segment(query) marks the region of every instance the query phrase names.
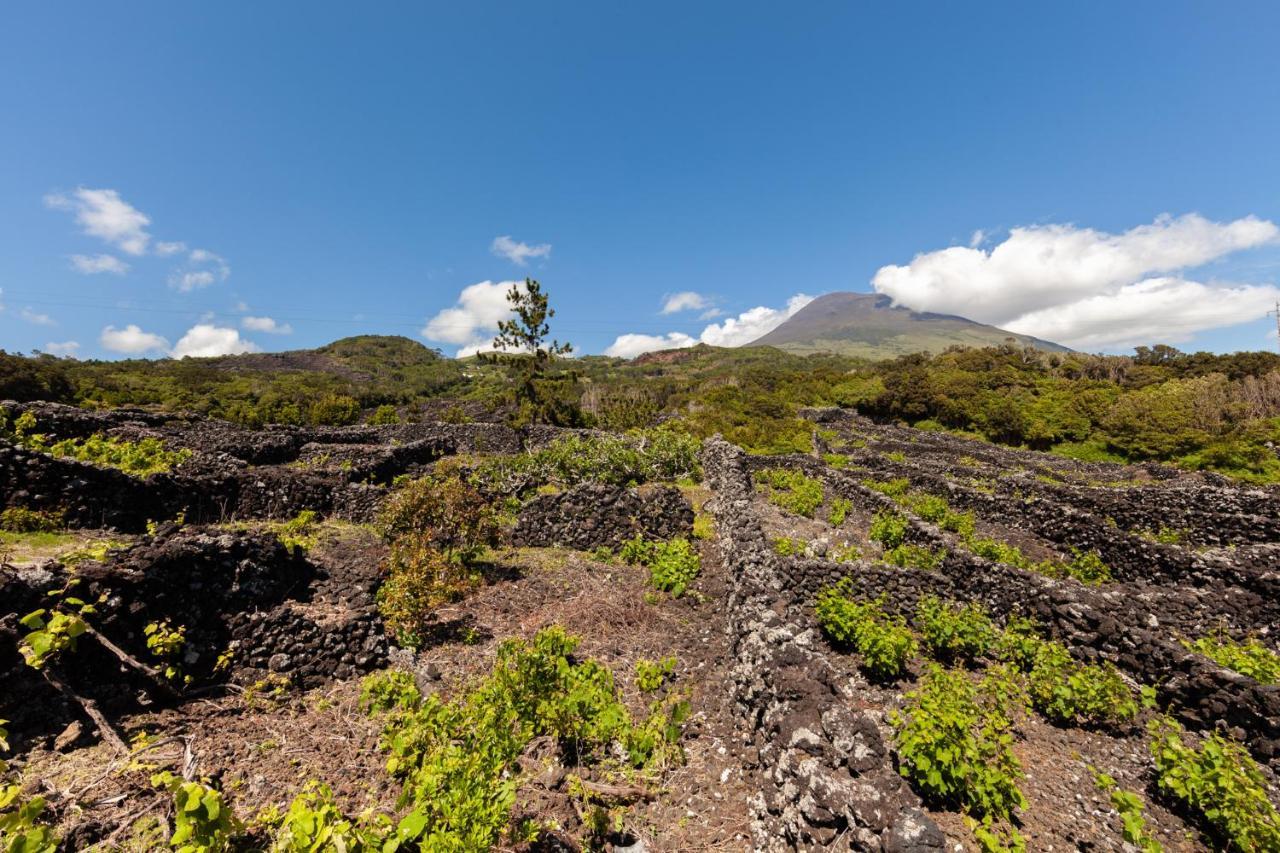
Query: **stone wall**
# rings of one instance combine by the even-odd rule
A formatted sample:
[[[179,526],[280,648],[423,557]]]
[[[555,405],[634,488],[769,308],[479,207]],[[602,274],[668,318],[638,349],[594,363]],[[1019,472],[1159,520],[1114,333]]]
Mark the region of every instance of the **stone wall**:
[[[921,853],[945,850],[945,837],[895,770],[880,721],[871,712],[856,710],[855,697],[824,658],[823,642],[814,629],[795,618],[792,606],[793,593],[751,507],[753,492],[744,451],[717,438],[706,442],[703,453],[704,478],[717,495],[708,505],[716,519],[720,553],[734,580],[727,606],[736,664],[732,675],[738,710],[758,749],[760,765],[775,784],[752,801],[757,848],[768,851],[820,848],[836,845],[861,850]]]
[[[562,492],[537,496],[521,509],[512,536],[514,545],[536,547],[563,546],[581,550],[592,550],[598,547],[615,548],[638,535],[648,539],[665,540],[691,533],[694,514],[691,507],[677,487],[661,486],[632,489],[597,483],[584,483]]]

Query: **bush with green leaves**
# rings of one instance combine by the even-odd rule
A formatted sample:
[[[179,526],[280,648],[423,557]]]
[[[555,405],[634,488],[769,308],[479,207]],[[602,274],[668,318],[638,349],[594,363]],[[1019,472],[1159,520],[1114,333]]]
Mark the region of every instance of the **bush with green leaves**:
[[[940,805],[957,807],[979,819],[1006,820],[1012,818],[1016,809],[1027,807],[1019,785],[1022,778],[1021,765],[1012,750],[1012,723],[990,685],[979,685],[964,671],[948,670],[931,663],[917,689],[907,694],[905,709],[890,716],[902,774],[924,798]]]
[[[1149,723],[1150,749],[1155,762],[1157,785],[1160,790],[1199,816],[1227,849],[1246,851],[1280,851],[1280,815],[1268,797],[1266,780],[1260,768],[1241,744],[1217,732],[1206,733],[1198,747],[1185,741],[1181,725],[1166,717],[1160,717]]]
[[[945,663],[953,663],[960,660],[972,661],[986,654],[992,647],[996,638],[996,630],[984,608],[976,603],[962,604],[944,601],[935,596],[928,595],[921,598],[916,608],[914,624],[921,636],[925,649],[930,656]]]
[[[322,851],[336,851],[340,853],[376,853],[383,850],[388,838],[392,836],[392,827],[389,819],[383,815],[354,820],[344,815],[335,802],[329,786],[311,779],[293,800],[285,813],[275,823],[270,853],[318,853]]]
[[[45,435],[31,434],[23,437],[21,443],[34,450],[101,466],[115,468],[134,476],[142,477],[155,473],[167,472],[190,459],[193,453],[189,449],[168,450],[160,439],[148,437],[136,441],[96,434],[83,438],[70,438],[51,443]]]
[[[656,549],[657,543],[644,538],[640,533],[631,539],[624,542],[619,551],[619,556],[625,564],[649,566],[653,561]]]
[[[545,447],[528,453],[493,457],[485,460],[471,470],[467,480],[489,495],[522,495],[544,483],[567,487],[584,482],[598,482],[616,485],[636,485],[648,482],[670,482],[701,479],[701,470],[698,458],[701,448],[700,439],[679,430],[664,427],[630,432],[625,435],[591,434],[561,436]]]
[[[34,510],[27,508],[14,506],[0,512],[0,530],[16,533],[32,533],[53,532],[61,529],[64,525],[63,513],[59,512]]]
[[[869,529],[868,536],[871,540],[879,542],[886,551],[894,549],[903,544],[909,525],[907,518],[898,513],[887,511],[881,511],[876,514]]]
[[[232,840],[245,829],[227,806],[222,793],[208,785],[195,781],[188,781],[166,770],[151,777],[151,785],[169,792],[173,800],[174,832],[169,841],[170,847],[179,853],[219,853],[228,849]]]
[[[497,513],[487,499],[475,488],[454,474],[431,474],[403,484],[388,499],[378,519],[377,525],[380,533],[390,542],[409,538],[420,540],[414,547],[432,547],[452,560],[468,564],[486,549],[497,543],[498,531]]]
[[[697,577],[701,568],[701,557],[696,547],[685,538],[677,538],[666,542],[656,543],[649,567],[650,573],[650,584],[656,589],[667,592],[676,597],[682,596],[689,586]]]
[[[579,641],[557,626],[540,631],[531,642],[510,639],[501,644],[491,673],[471,689],[446,702],[436,694],[406,702],[403,679],[397,678],[394,689],[381,689],[376,683],[388,677],[380,673],[365,680],[365,693],[385,697],[380,704],[384,714],[383,748],[389,752],[388,771],[403,783],[400,806],[406,810],[393,835],[401,848],[460,852],[491,849],[511,833],[511,811],[520,780],[518,759],[531,740],[543,736],[561,745],[562,753],[571,765],[597,765],[620,772],[628,768],[655,770],[680,759],[679,739],[689,706],[674,696],[652,704],[648,718],[637,723],[619,699],[611,671],[599,662],[574,656]]]
[[[636,676],[635,680],[638,688],[642,693],[652,693],[660,689],[673,674],[678,660],[673,656],[669,656],[658,661],[643,659],[638,660],[635,665]]]
[[[1028,689],[1033,706],[1048,719],[1058,723],[1089,726],[1133,720],[1140,706],[1113,663],[1083,664],[1076,661],[1062,644],[1047,640],[1041,642],[1028,675]]]
[[[180,660],[182,651],[186,644],[186,626],[174,627],[167,618],[160,621],[154,621],[147,624],[143,631],[147,650],[163,664],[162,675],[171,681],[190,681],[190,677],[184,677],[180,668]]]
[[[422,641],[422,631],[433,612],[442,605],[459,601],[481,584],[481,574],[468,564],[450,558],[423,537],[405,536],[392,543],[386,565],[385,578],[377,593],[378,608],[388,631],[398,644],[407,648],[418,648]]]
[[[863,479],[862,485],[896,500],[905,496],[910,489],[910,480],[904,477],[886,481],[879,481],[872,479]]]
[[[1221,666],[1252,678],[1263,684],[1280,684],[1280,656],[1253,636],[1241,641],[1237,641],[1228,636],[1224,627],[1220,626],[1215,632],[1192,641],[1182,641],[1189,650],[1203,655]]]
[[[881,559],[888,564],[903,568],[910,568],[931,571],[938,569],[946,559],[947,553],[944,548],[930,549],[922,546],[904,543],[883,552]]]
[[[850,646],[861,656],[864,667],[873,678],[886,681],[897,678],[905,673],[908,665],[918,652],[918,643],[901,616],[887,614],[883,608],[883,599],[862,603],[855,599],[850,580],[846,579],[822,591],[817,597],[815,609],[819,624],[826,635],[836,642]]]
[[[28,630],[19,643],[19,650],[30,667],[40,670],[64,651],[74,651],[79,637],[88,632],[89,627],[85,617],[97,613],[95,605],[68,594],[79,581],[73,578],[63,588],[49,592],[50,603],[48,607],[38,609],[20,618],[19,623]]]
[[[290,552],[304,553],[314,546],[318,527],[318,515],[314,510],[306,509],[301,511],[294,517],[276,525],[274,529],[278,539]]]
[[[768,468],[756,472],[755,480],[767,487],[770,502],[789,512],[803,517],[812,518],[825,501],[825,490],[821,481],[807,476],[803,472],[782,468]]]
[[[831,500],[828,512],[828,523],[835,527],[837,527],[843,524],[848,514],[853,509],[853,502],[846,498],[836,497]]]
[[[1154,836],[1149,832],[1144,814],[1145,804],[1141,797],[1130,791],[1123,789],[1112,776],[1091,767],[1097,787],[1103,792],[1108,794],[1111,803],[1121,817],[1124,840],[1145,853],[1163,853],[1164,848]]]
[[[4,775],[8,769],[8,763],[0,757],[0,848],[7,853],[55,853],[59,845],[59,839],[52,829],[41,820],[45,817],[46,799],[39,796],[23,799],[21,785],[4,781]],[[8,721],[0,718],[0,754],[9,752],[8,733],[4,726]]]

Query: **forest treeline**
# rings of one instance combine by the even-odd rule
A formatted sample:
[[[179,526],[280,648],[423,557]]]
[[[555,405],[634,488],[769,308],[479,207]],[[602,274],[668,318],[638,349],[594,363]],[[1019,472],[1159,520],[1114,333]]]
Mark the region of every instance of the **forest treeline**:
[[[1215,471],[1259,483],[1280,482],[1280,355],[1264,352],[1228,354],[1183,353],[1169,346],[1141,347],[1131,357],[1049,353],[1011,345],[911,355],[880,363],[829,355],[798,356],[770,348],[720,349],[704,346],[652,354],[629,362],[597,356],[558,360],[546,381],[562,399],[556,416],[567,424],[624,429],[667,423],[702,436],[717,432],[757,453],[809,451],[813,427],[796,416],[802,406],[840,405],[872,417],[1090,460],[1171,462],[1190,469]],[[207,359],[102,362],[0,354],[0,399],[42,399],[95,407],[135,406],[197,412],[254,427],[272,423],[333,424],[420,417],[425,407],[436,417],[520,416],[513,399],[522,378],[500,364],[449,359],[408,339],[369,336],[346,339],[316,350]]]

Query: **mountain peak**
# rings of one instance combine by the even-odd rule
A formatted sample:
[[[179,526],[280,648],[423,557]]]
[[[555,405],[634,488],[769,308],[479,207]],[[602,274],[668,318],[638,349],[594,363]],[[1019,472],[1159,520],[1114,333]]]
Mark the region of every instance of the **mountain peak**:
[[[1021,345],[1029,345],[1043,350],[1065,352],[1068,348],[1032,337],[1018,334],[957,316],[914,311],[894,304],[889,296],[873,293],[833,292],[816,298],[782,324],[750,345],[771,346],[802,354],[826,352],[876,359],[886,359],[921,351],[940,352],[953,345],[981,347],[1001,345],[1011,338]]]

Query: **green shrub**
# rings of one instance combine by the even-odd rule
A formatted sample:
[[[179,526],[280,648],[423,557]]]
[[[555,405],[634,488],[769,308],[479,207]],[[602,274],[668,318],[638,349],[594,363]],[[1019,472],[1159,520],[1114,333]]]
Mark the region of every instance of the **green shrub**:
[[[1044,562],[1034,567],[1043,573],[1052,576],[1073,578],[1083,583],[1093,585],[1109,582],[1112,578],[1109,566],[1103,562],[1099,554],[1095,551],[1084,552],[1073,548],[1073,558],[1065,563]]]
[[[1029,693],[1034,707],[1047,718],[1058,723],[1094,726],[1109,722],[1133,720],[1140,707],[1113,664],[1089,665],[1077,663],[1065,647],[1053,641],[1044,641],[1038,650],[1028,678]]]
[[[891,550],[903,544],[908,528],[908,520],[903,516],[897,513],[888,511],[881,511],[876,514],[869,529],[868,536],[871,540],[879,542],[885,550]]]
[[[992,647],[996,638],[995,628],[983,608],[977,603],[962,604],[945,602],[935,596],[923,596],[918,603],[915,616],[915,626],[920,633],[926,650],[931,656],[945,663],[950,663],[959,660],[973,660],[986,654]]]
[[[1019,568],[1030,568],[1030,562],[1023,552],[1017,546],[989,538],[975,536],[970,538],[966,543],[967,547],[977,556],[999,563]]]
[[[371,825],[365,826],[344,816],[334,801],[332,791],[327,785],[311,779],[292,801],[287,811],[280,819],[271,848],[271,853],[318,853],[322,851],[337,851],[341,853],[379,853],[391,832],[390,820],[381,815],[370,820]]]
[[[28,533],[55,532],[64,526],[63,516],[62,512],[40,511],[22,507],[11,507],[0,512],[0,530],[17,533]]]
[[[635,681],[638,688],[642,693],[653,693],[660,689],[673,674],[678,661],[673,655],[658,661],[643,659],[638,660],[635,665],[636,675]]]
[[[20,440],[24,445],[35,450],[96,465],[115,468],[134,476],[142,477],[155,473],[166,472],[190,459],[193,453],[188,449],[168,450],[160,439],[148,437],[135,441],[95,434],[83,439],[69,438],[50,444],[44,435],[32,434]]]
[[[368,423],[372,425],[392,425],[399,424],[401,420],[397,409],[391,405],[384,404],[379,406],[369,417]]]
[[[846,579],[833,587],[823,590],[818,596],[815,608],[818,621],[823,631],[834,641],[849,645],[862,657],[864,667],[872,677],[881,680],[891,680],[905,673],[908,664],[917,654],[918,648],[915,638],[901,617],[887,615],[883,609],[883,600],[861,603],[853,600],[851,583]]]
[[[187,781],[166,770],[151,777],[151,785],[169,792],[172,796],[175,830],[169,841],[171,848],[181,853],[219,853],[228,849],[233,838],[243,830],[243,826],[228,808],[220,791],[199,782]]]
[[[468,480],[488,494],[513,495],[522,494],[545,483],[567,487],[583,482],[600,482],[623,486],[651,482],[670,482],[701,479],[701,471],[698,460],[702,441],[686,433],[669,427],[635,431],[626,435],[570,435],[560,437],[544,448],[529,453],[496,457],[486,460],[471,471]]]
[[[909,544],[901,544],[882,553],[882,560],[886,563],[903,568],[910,568],[931,571],[938,569],[946,558],[947,554],[946,550],[941,548],[932,550],[921,546]]]
[[[432,613],[441,605],[458,601],[481,584],[480,574],[465,563],[449,558],[423,537],[405,536],[393,542],[387,563],[385,579],[377,592],[378,609],[389,632],[400,646],[416,649],[422,642],[422,630]]]
[[[1015,615],[1010,615],[1003,630],[996,637],[993,648],[996,657],[1013,665],[1023,672],[1029,672],[1035,664],[1036,657],[1041,647],[1045,642],[1039,627],[1035,621]]]
[[[649,565],[651,585],[659,590],[669,592],[675,597],[680,597],[699,574],[701,567],[701,558],[696,548],[685,538],[677,538],[666,542],[656,544],[653,554],[652,561]]]
[[[1263,684],[1280,684],[1280,656],[1253,637],[1240,641],[1233,640],[1226,633],[1224,628],[1220,627],[1214,633],[1191,642],[1184,641],[1185,648],[1203,655],[1221,666],[1252,678]]]
[[[1145,853],[1163,853],[1163,846],[1148,832],[1144,811],[1145,805],[1141,797],[1120,787],[1114,778],[1091,767],[1096,784],[1100,790],[1108,794],[1112,805],[1120,815],[1123,827],[1123,836],[1126,841]]]
[[[38,796],[22,800],[22,785],[4,782],[4,775],[8,770],[8,763],[0,757],[0,848],[7,853],[55,853],[59,846],[59,839],[50,827],[44,824],[46,802],[45,798]],[[4,726],[8,721],[0,718],[0,754],[9,752],[8,733]]]
[[[293,518],[279,524],[275,529],[276,536],[283,546],[292,552],[305,552],[314,546],[318,514],[313,510],[307,509],[301,511]]]
[[[1163,792],[1197,813],[1219,838],[1241,851],[1280,850],[1280,816],[1268,798],[1265,778],[1245,748],[1235,741],[1215,732],[1206,735],[1199,748],[1185,744],[1181,727],[1169,718],[1158,718],[1149,725],[1151,752],[1155,761],[1158,787]]]
[[[956,806],[978,818],[1009,819],[1016,809],[1027,807],[1019,785],[1022,775],[1020,763],[1012,751],[1011,721],[1001,710],[999,700],[977,686],[964,671],[952,671],[931,664],[917,689],[907,694],[906,708],[890,717],[895,733],[895,740],[903,774],[921,795],[939,805]]]
[[[579,641],[556,626],[539,632],[531,642],[510,639],[500,645],[493,670],[482,682],[446,703],[435,693],[413,704],[399,700],[386,716],[382,745],[389,752],[388,770],[404,784],[399,804],[406,810],[394,833],[402,847],[436,851],[491,850],[507,836],[520,777],[519,758],[530,741],[543,736],[561,743],[564,756],[578,765],[612,766],[614,753],[624,755],[626,764],[636,768],[657,768],[680,759],[679,737],[689,706],[676,698],[654,703],[647,718],[637,723],[619,699],[611,671],[597,661],[573,656]],[[376,687],[381,675],[366,678],[365,693],[384,695],[402,692]]]
[[[806,549],[806,544],[801,540],[789,537],[778,537],[773,540],[773,550],[777,555],[787,557],[803,555]]]
[[[842,525],[853,505],[851,501],[845,498],[836,497],[831,500],[828,512],[828,523],[836,527]]]
[[[496,544],[498,531],[496,512],[479,491],[453,474],[427,476],[405,483],[390,496],[378,519],[377,526],[382,535],[390,541],[409,536],[424,539],[423,543],[442,552],[450,559],[465,562],[473,561],[485,548]]]
[[[619,556],[625,564],[649,566],[654,560],[656,549],[656,543],[645,539],[642,535],[638,534],[631,539],[624,542],[619,551]]]
[[[824,487],[820,480],[808,477],[801,472],[788,469],[775,468],[758,471],[755,476],[756,481],[766,484],[770,487],[769,497],[770,501],[784,510],[803,517],[812,518],[825,499]]]
[[[360,412],[360,406],[357,400],[349,396],[329,393],[322,396],[311,403],[307,412],[308,422],[313,425],[328,425],[339,426],[353,424],[358,420]]]
[[[906,495],[910,488],[910,481],[906,478],[898,478],[888,481],[879,481],[872,479],[866,479],[862,481],[863,485],[892,498],[897,499]]]

